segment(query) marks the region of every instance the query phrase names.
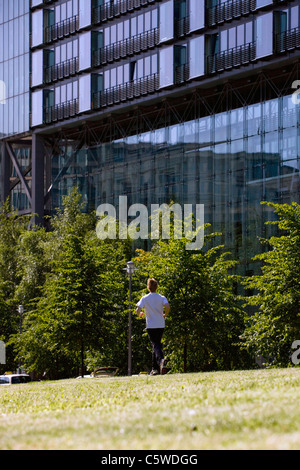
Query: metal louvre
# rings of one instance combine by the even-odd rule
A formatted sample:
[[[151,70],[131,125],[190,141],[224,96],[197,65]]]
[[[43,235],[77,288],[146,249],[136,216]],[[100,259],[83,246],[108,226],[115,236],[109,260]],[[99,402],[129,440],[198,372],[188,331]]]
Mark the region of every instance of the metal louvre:
[[[300,47],[300,28],[298,27],[299,28],[294,28],[290,30],[280,33],[275,36],[275,42],[276,52],[280,53],[281,52],[286,52],[286,51],[295,49]]]
[[[255,60],[256,56],[256,43],[252,42],[245,45],[242,45],[207,57],[207,73],[210,74],[223,71],[235,67],[241,66]]]
[[[44,121],[46,124],[66,119],[73,117],[78,114],[79,108],[79,102],[77,98],[73,100],[67,101],[58,105],[53,106],[49,108],[44,108]]]
[[[45,28],[45,43],[49,43],[61,39],[77,32],[79,28],[79,19],[78,15],[66,19],[60,22]]]
[[[93,9],[92,16],[92,22],[95,24],[106,21],[119,16],[126,13],[155,2],[155,0],[120,0],[114,3],[110,2],[107,2]]]
[[[109,106],[145,95],[152,93],[158,90],[159,86],[159,78],[158,74],[153,74],[146,77],[130,82],[107,89],[107,90],[95,93],[93,96],[92,108],[97,109],[103,107]]]
[[[58,64],[56,64],[50,67],[45,68],[45,83],[49,83],[57,81],[75,75],[79,70],[79,61],[78,57],[74,57]]]
[[[248,14],[256,9],[256,0],[228,0],[225,2],[214,6],[207,9],[208,26],[213,26],[239,17]]]
[[[159,44],[159,31],[158,27],[153,29],[145,32],[130,38],[125,39],[117,42],[113,44],[97,50],[93,52],[93,66],[98,66],[103,65],[140,52],[145,51],[154,47]]]

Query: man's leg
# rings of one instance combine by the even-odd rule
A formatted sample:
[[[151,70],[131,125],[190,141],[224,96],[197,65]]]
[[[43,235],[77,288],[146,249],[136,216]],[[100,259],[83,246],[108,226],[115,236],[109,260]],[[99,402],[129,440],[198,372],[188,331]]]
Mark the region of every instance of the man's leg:
[[[164,360],[164,355],[161,342],[164,331],[163,327],[160,329],[147,329],[148,334],[152,347],[152,369],[155,370],[160,371],[160,364],[162,360],[163,358]]]

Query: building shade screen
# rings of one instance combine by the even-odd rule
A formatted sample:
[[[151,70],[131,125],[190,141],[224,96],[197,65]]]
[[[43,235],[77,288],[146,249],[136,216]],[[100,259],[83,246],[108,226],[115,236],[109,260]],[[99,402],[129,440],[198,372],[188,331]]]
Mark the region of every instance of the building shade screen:
[[[38,10],[32,13],[32,47],[35,47],[40,45],[43,44],[43,14],[44,16],[43,10]]]
[[[262,15],[256,19],[256,58],[258,59],[272,54],[273,52],[273,12]]]
[[[205,0],[190,0],[190,12],[189,10],[190,18],[190,31],[194,31],[203,28],[205,25]]]
[[[174,0],[170,0],[160,5],[159,13],[160,15],[160,19],[159,23],[160,29],[160,42],[165,42],[173,38],[174,36]]]
[[[91,67],[91,32],[86,32],[88,33],[83,33],[79,38],[79,70],[83,70],[87,69]]]
[[[91,0],[79,0],[79,28],[83,28],[88,26],[91,25]]]
[[[160,84],[160,88],[164,88],[169,86],[174,83],[174,47],[170,46],[160,50],[159,57],[159,70]]]
[[[190,78],[194,78],[202,76],[205,72],[205,67],[204,38],[203,36],[198,38],[192,39],[190,42]]]

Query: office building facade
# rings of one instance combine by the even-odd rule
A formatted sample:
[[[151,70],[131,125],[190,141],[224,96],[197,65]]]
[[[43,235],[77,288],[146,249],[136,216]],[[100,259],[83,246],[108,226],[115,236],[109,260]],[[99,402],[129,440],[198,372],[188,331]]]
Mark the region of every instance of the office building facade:
[[[298,95],[300,84],[299,52],[300,42],[300,1],[260,0],[73,0],[40,1],[0,0],[0,66],[0,79],[9,89],[0,98],[1,182],[2,200],[10,194],[13,203],[22,211],[38,213],[40,222],[44,215],[53,213],[71,187],[78,186],[90,210],[105,202],[117,207],[120,195],[127,196],[129,204],[140,203],[146,205],[174,202],[205,205],[205,220],[216,231],[222,232],[224,245],[244,264],[246,272],[251,269],[250,258],[257,250],[257,237],[265,235],[265,221],[273,215],[259,203],[264,200],[281,203],[299,202],[299,145],[300,111]],[[23,39],[23,33],[29,24],[31,33]]]
[[[30,14],[29,0],[13,0],[9,1],[0,1],[0,143],[2,139],[20,135],[31,134],[30,129]],[[13,204],[21,209],[30,209],[27,196],[21,184],[16,184],[18,180],[17,169],[21,176],[24,172],[28,178],[28,195],[31,190],[31,136],[28,143],[15,147],[15,151],[12,155],[12,161],[6,154],[6,150],[4,144],[1,156],[1,196],[10,195]]]

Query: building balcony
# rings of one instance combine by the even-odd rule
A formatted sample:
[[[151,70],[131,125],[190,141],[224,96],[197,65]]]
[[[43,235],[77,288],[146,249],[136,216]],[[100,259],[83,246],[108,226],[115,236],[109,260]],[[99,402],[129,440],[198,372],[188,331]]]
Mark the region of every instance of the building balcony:
[[[54,24],[45,28],[44,37],[44,43],[50,43],[55,41],[69,36],[76,33],[79,28],[79,16],[73,16],[62,21]]]
[[[287,52],[295,49],[300,47],[300,28],[298,27],[275,35],[275,49],[277,53]]]
[[[240,17],[249,14],[256,9],[256,0],[227,0],[226,2],[207,8],[206,13],[208,26],[214,26]]]
[[[79,57],[74,57],[58,64],[45,68],[44,75],[44,82],[48,84],[72,76],[76,75],[79,70]]]
[[[94,51],[92,60],[92,64],[94,67],[106,64],[135,54],[153,48],[159,44],[159,29],[155,27],[155,29],[142,33],[131,38],[126,39],[100,49]]]
[[[175,70],[175,84],[178,85],[182,83],[184,83],[189,80],[190,76],[190,69],[189,64],[183,64],[181,65],[176,67]]]
[[[191,17],[187,16],[183,18],[178,20],[175,20],[175,36],[179,38],[184,36],[190,33],[190,18]]]
[[[153,93],[159,89],[159,78],[158,74],[153,74],[146,77],[141,78],[121,85],[118,85],[100,92],[94,93],[92,101],[92,109],[97,109],[121,103],[126,101]]]
[[[109,1],[100,6],[93,8],[92,13],[92,20],[93,24],[97,24],[114,18],[140,8],[147,5],[155,2],[155,0],[120,0],[113,3]]]
[[[79,112],[79,102],[77,98],[73,100],[67,101],[44,109],[44,124],[48,124],[73,117]]]
[[[248,64],[252,61],[256,59],[256,43],[252,42],[247,44],[236,47],[207,57],[207,74],[211,74],[220,72],[244,65]]]

